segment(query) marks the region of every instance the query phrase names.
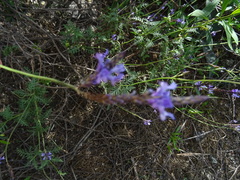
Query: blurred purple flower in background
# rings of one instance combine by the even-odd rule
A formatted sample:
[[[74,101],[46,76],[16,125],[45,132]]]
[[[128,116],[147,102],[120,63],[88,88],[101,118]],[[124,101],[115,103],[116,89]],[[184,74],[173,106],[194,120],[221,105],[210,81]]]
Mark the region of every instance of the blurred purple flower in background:
[[[120,64],[116,65],[116,62],[112,61],[108,59],[105,60],[105,58],[108,54],[109,52],[107,49],[105,53],[96,53],[96,55],[94,57],[98,60],[98,64],[96,69],[96,73],[92,83],[95,84],[93,85],[99,84],[102,82],[106,82],[110,81],[112,85],[114,85],[121,80],[124,76],[123,72],[126,70],[123,64]]]
[[[149,21],[153,21],[154,19],[155,17],[156,19],[155,14],[155,13],[152,14],[147,17],[148,22]]]
[[[216,36],[217,31],[216,33],[216,31],[212,31],[211,34],[212,36]]]
[[[179,18],[175,21],[178,23],[185,24],[185,21],[182,19]]]
[[[165,108],[173,108],[174,106],[172,102],[169,90],[174,90],[177,86],[177,84],[173,82],[173,83],[169,85],[165,82],[160,82],[159,84],[160,86],[156,91],[150,90],[151,97],[154,97],[147,100],[147,101],[151,107],[159,111],[160,115],[160,119],[163,121],[166,120],[167,117],[170,117],[171,119],[175,119],[174,115],[173,114],[166,111],[165,112]]]
[[[170,9],[170,15],[172,15],[176,12],[175,11],[174,9]]]
[[[111,39],[115,41],[116,39],[117,41],[117,35],[115,34],[114,33],[111,37]]]
[[[215,87],[212,85],[208,85],[207,89],[208,87],[208,92],[209,94],[213,94],[213,91]]]
[[[203,86],[201,81],[196,82],[195,84],[200,92],[201,90],[206,89],[207,89],[209,94],[213,94],[213,92],[215,88],[213,85],[209,84],[208,86],[204,85]]]
[[[5,159],[5,157],[3,156],[1,157],[0,158],[0,164],[2,164]]]
[[[235,130],[239,132],[240,130],[240,125],[239,125],[235,127]]]
[[[43,160],[51,160],[52,158],[52,153],[51,152],[47,152],[45,153],[41,153],[41,156]]]
[[[228,123],[231,124],[237,124],[239,122],[236,120],[232,120]]]
[[[194,84],[197,86],[198,90],[206,89],[208,87],[204,85],[202,85],[202,83],[203,82],[199,81]]]
[[[161,10],[165,9],[166,5],[167,5],[167,1],[165,1],[160,8]]]
[[[144,120],[144,125],[151,125],[152,120]]]
[[[231,91],[232,93],[232,97],[240,98],[240,90],[236,89],[232,89]],[[239,94],[239,95],[238,96],[238,94]]]

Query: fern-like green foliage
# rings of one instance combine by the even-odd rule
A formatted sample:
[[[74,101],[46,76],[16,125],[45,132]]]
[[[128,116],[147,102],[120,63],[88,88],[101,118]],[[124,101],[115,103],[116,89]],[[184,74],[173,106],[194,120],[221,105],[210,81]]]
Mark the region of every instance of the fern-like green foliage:
[[[41,150],[40,152],[37,146],[33,147],[31,146],[26,150],[27,149],[23,149],[17,148],[17,152],[22,158],[27,159],[27,160],[26,166],[32,166],[37,170],[41,170],[45,168],[45,167],[49,165],[50,161],[50,160],[43,160],[41,156],[41,152],[42,154]],[[61,159],[53,156],[50,162],[64,162]],[[55,148],[50,152],[55,153],[59,152],[59,148]]]
[[[49,98],[48,100],[45,96],[46,92],[47,92],[45,88],[41,87],[37,82],[37,80],[33,80],[27,84],[27,88],[24,90],[18,90],[13,93],[19,98],[18,105],[19,103],[19,109],[18,107],[19,113],[17,117],[18,121],[21,125],[28,126],[30,126],[35,124],[37,128],[40,125],[39,122],[43,122],[45,116],[46,119],[47,115],[49,115],[50,111],[50,109],[43,113],[42,111],[42,107],[43,107],[49,103]]]
[[[19,98],[18,105],[18,111],[14,113],[10,108],[10,106],[7,106],[4,111],[0,113],[0,116],[2,116],[4,120],[0,124],[0,132],[3,132],[8,128],[7,125],[10,121],[14,121],[18,124],[23,125],[28,127],[32,127],[33,130],[34,128],[35,133],[43,132],[47,129],[44,129],[42,125],[47,117],[51,114],[51,109],[48,109],[43,112],[44,107],[49,103],[49,99],[45,97],[46,92],[47,92],[45,88],[41,87],[37,82],[37,80],[32,80],[32,81],[28,83],[26,89],[24,90],[18,90],[13,93]]]
[[[47,109],[47,106],[50,101],[46,96],[47,92],[45,88],[39,85],[37,80],[35,78],[27,84],[25,89],[15,91],[14,93],[18,98],[18,108],[17,112],[13,112],[10,107],[11,106],[6,107],[4,111],[0,113],[4,120],[4,121],[0,123],[0,131],[3,132],[7,130],[8,126],[16,126],[13,130],[12,135],[16,130],[16,134],[19,128],[23,128],[25,133],[30,133],[27,137],[28,139],[24,140],[24,144],[23,144],[17,148],[17,153],[23,158],[27,160],[26,166],[32,166],[36,169],[42,169],[48,165],[49,165],[49,161],[44,161],[41,156],[41,152],[46,151],[46,149],[50,150],[48,151],[53,153],[54,149],[51,152],[50,148],[46,147],[47,142],[44,138],[44,133],[47,131],[48,127],[46,127],[45,123],[51,112],[51,109]],[[12,138],[11,134],[8,138],[8,141],[2,141],[3,144],[8,144],[12,142]],[[57,158],[50,160],[53,162],[60,162],[61,160]]]
[[[182,133],[180,131],[180,127],[179,127],[175,130],[176,131],[172,133],[168,142],[167,147],[170,152],[172,152],[174,150],[180,151],[179,147],[178,149],[178,143],[183,139],[180,137]]]
[[[76,24],[70,21],[68,21],[68,23],[64,26],[65,28],[66,29],[62,32],[61,33],[63,37],[63,42],[62,40],[63,45],[67,48],[67,51],[71,54],[75,54],[79,52],[80,50],[91,54],[94,53],[93,46],[92,48],[91,44],[94,40],[94,39],[98,37],[98,33],[93,31],[94,30],[90,27],[85,29],[82,29],[78,28]]]
[[[0,132],[4,132],[7,128],[7,123],[13,119],[14,115],[15,114],[11,111],[9,106],[7,106],[3,112],[0,112],[0,116],[2,116],[4,120],[4,122],[3,120],[0,124]]]

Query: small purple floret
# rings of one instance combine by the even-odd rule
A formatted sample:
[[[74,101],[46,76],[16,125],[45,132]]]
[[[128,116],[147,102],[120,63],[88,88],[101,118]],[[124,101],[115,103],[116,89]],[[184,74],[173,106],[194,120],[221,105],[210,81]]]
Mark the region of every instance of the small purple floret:
[[[147,17],[148,22],[149,21],[153,21],[154,19],[155,17],[156,19],[155,14],[155,13],[152,14]]]
[[[152,120],[144,120],[144,125],[151,125]]]
[[[172,15],[176,12],[175,11],[174,9],[170,9],[170,15]]]
[[[51,160],[52,158],[52,153],[51,152],[47,152],[45,153],[41,153],[41,156],[43,160]]]
[[[212,36],[216,36],[217,31],[216,33],[216,31],[212,31],[211,34]]]
[[[125,74],[123,74],[126,70],[123,64],[120,64],[116,65],[108,59],[105,60],[105,58],[108,54],[109,52],[107,49],[105,53],[96,53],[96,55],[94,56],[98,61],[98,65],[96,69],[96,76],[93,82],[94,85],[99,84],[102,82],[106,82],[110,81],[112,85],[114,85],[122,79],[123,79],[124,75]]]
[[[240,125],[239,125],[235,127],[235,130],[239,132],[240,132]]]
[[[160,119],[163,121],[166,120],[167,117],[170,117],[171,119],[175,119],[174,115],[173,114],[166,111],[165,112],[165,108],[173,108],[174,106],[171,99],[169,90],[174,90],[177,86],[177,84],[173,82],[173,83],[169,85],[165,82],[160,82],[159,84],[160,86],[156,91],[150,90],[150,93],[153,98],[149,99],[148,102],[151,107],[159,111],[160,115]]]
[[[1,157],[0,158],[0,164],[2,164],[5,159],[5,157],[3,156]]]
[[[232,93],[232,97],[239,98],[240,98],[240,90],[236,89],[232,89],[231,91]],[[238,96],[238,94],[239,94],[239,95]]]
[[[182,19],[179,18],[175,21],[178,23],[185,24],[185,21]]]
[[[200,92],[202,90],[204,89],[208,89],[208,93],[210,94],[214,94],[213,93],[215,87],[212,85],[207,85],[209,86],[204,85],[203,86],[201,81],[196,82],[195,84]]]
[[[111,38],[113,39],[111,40],[115,40],[113,41],[117,40],[117,35],[115,34],[113,34]]]

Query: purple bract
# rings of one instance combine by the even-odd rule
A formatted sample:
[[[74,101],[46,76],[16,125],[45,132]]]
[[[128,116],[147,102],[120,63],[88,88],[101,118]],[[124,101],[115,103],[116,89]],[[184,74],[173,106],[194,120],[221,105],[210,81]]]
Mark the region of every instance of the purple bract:
[[[117,64],[116,66],[115,62],[112,61],[108,59],[105,59],[109,52],[107,49],[105,53],[96,53],[96,55],[94,56],[98,61],[98,65],[96,69],[96,74],[94,78],[93,83],[94,85],[99,84],[102,82],[106,82],[110,81],[112,85],[114,85],[121,80],[124,76],[125,68],[123,64]]]
[[[159,111],[160,115],[160,119],[163,121],[166,120],[167,117],[170,117],[171,119],[175,119],[174,115],[173,114],[166,111],[165,108],[173,108],[174,106],[172,102],[169,90],[174,90],[177,86],[177,84],[173,82],[173,83],[169,85],[165,82],[160,82],[159,84],[160,86],[156,91],[150,90],[150,93],[152,98],[147,100],[150,106],[155,109]]]

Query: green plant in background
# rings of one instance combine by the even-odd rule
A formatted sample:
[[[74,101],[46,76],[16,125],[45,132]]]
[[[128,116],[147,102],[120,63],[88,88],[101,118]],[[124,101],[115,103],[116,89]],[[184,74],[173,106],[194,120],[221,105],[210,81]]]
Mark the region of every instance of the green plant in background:
[[[87,29],[82,29],[78,28],[76,24],[70,21],[68,21],[68,22],[65,26],[64,24],[65,29],[66,30],[61,32],[63,38],[62,42],[65,47],[66,47],[68,52],[71,54],[75,54],[79,52],[80,51],[84,51],[90,54],[91,54],[94,52],[94,48],[92,44],[91,43],[95,42],[97,37],[98,37],[98,33],[94,31],[93,27],[85,28]]]
[[[6,57],[10,55],[12,55],[10,54],[18,50],[18,47],[16,46],[5,46],[2,51],[2,54]]]
[[[7,138],[7,141],[2,141],[5,145],[4,153],[7,161],[9,160],[8,154],[8,150],[9,146],[14,145],[12,142],[13,135],[16,133],[23,138],[26,137],[23,143],[16,148],[17,152],[22,158],[27,160],[26,166],[32,166],[38,170],[43,170],[50,165],[55,167],[53,163],[63,162],[58,158],[53,155],[58,152],[59,148],[52,143],[45,139],[45,134],[49,128],[47,119],[51,113],[51,109],[48,109],[49,99],[45,97],[47,92],[45,88],[39,85],[37,80],[34,79],[28,83],[26,89],[22,90],[18,90],[13,93],[18,97],[18,107],[16,112],[12,111],[10,106],[7,106],[4,111],[0,113],[0,114],[4,119],[4,121],[0,123],[0,132],[3,132],[7,130],[9,126],[14,127],[11,131]]]
[[[151,88],[156,88],[159,80],[177,81],[178,89],[173,93],[179,96],[192,94],[196,81],[202,81],[205,88],[204,93],[211,89],[208,83],[226,83],[239,84],[239,71],[234,69],[230,70],[219,66],[219,59],[216,55],[214,48],[220,45],[228,45],[229,51],[239,55],[238,40],[239,20],[235,17],[240,14],[240,9],[235,10],[240,2],[236,0],[226,1],[228,0],[206,0],[206,4],[203,9],[195,5],[193,0],[191,4],[183,5],[179,2],[169,1],[162,2],[158,1],[147,3],[143,0],[133,6],[125,6],[130,4],[130,0],[126,0],[120,3],[114,1],[114,8],[110,8],[97,20],[98,24],[97,29],[92,27],[80,29],[76,24],[70,21],[64,26],[65,30],[61,32],[62,43],[69,54],[74,55],[81,51],[90,54],[95,53],[97,49],[105,47],[111,49],[111,55],[117,52],[126,51],[127,56],[133,54],[131,58],[126,58],[126,78],[114,86],[101,82],[106,94],[111,94],[115,95],[128,94],[135,89],[140,93],[146,92]],[[7,106],[4,111],[0,113],[4,120],[0,125],[0,143],[5,146],[4,152],[6,156],[6,160],[9,161],[10,157],[8,150],[14,144],[13,137],[16,133],[24,132],[23,137],[28,137],[22,140],[25,142],[19,146],[16,151],[26,162],[26,166],[33,166],[35,169],[43,171],[48,179],[45,169],[53,167],[63,180],[64,174],[55,167],[55,163],[62,161],[54,155],[61,149],[57,145],[46,138],[49,123],[48,119],[51,113],[48,109],[49,100],[46,96],[47,90],[39,85],[37,79],[27,83],[26,89],[13,92],[19,99],[18,109],[14,111],[14,107]],[[176,109],[186,116],[199,122],[215,127],[219,127],[224,124],[209,121],[203,116],[212,111],[204,109],[204,104],[194,109],[191,107]],[[51,78],[30,74],[0,65],[0,68],[16,73],[43,80],[49,83],[53,82],[76,91],[78,95],[85,97],[79,87]],[[180,151],[179,144],[182,139],[181,127],[178,127],[170,136],[167,147],[170,152],[176,151]],[[102,69],[99,67],[95,74],[98,77],[100,70],[105,69],[109,72],[114,64],[108,63],[109,61],[103,58]],[[18,49],[13,46],[6,46],[2,51],[5,58]],[[146,120],[138,115],[125,110],[146,122],[145,125],[150,125],[151,120]],[[225,80],[216,78],[222,77],[221,71],[224,71],[228,77]],[[113,75],[123,74],[123,71],[112,72]],[[197,119],[198,116],[207,121],[205,122]],[[42,51],[35,44],[33,48]],[[111,97],[111,95],[105,96],[100,95],[99,100],[102,97]],[[106,71],[100,76],[108,75]],[[178,99],[174,95],[171,100]],[[5,133],[9,128],[11,133]],[[200,94],[200,89],[195,92]],[[217,48],[221,52],[223,48]],[[237,93],[239,89],[233,89]],[[232,96],[235,92],[231,91]],[[224,92],[231,92],[227,90]]]
[[[180,150],[178,147],[178,143],[183,139],[180,137],[182,134],[180,131],[181,131],[181,127],[179,127],[174,131],[176,132],[171,133],[169,140],[167,144],[167,149],[168,147],[169,152],[173,152],[173,150],[181,151]]]
[[[11,144],[7,141],[5,140],[7,139],[4,134],[0,134],[0,143],[3,144]]]
[[[162,2],[155,1],[151,3],[137,3],[132,7],[123,6],[127,1],[117,4],[118,13],[115,8],[110,9],[104,17],[106,22],[110,22],[114,19],[114,23],[109,26],[109,32],[114,32],[117,38],[112,40],[112,44],[117,43],[120,45],[118,50],[118,46],[114,46],[114,51],[122,51],[120,47],[127,45],[131,47],[126,50],[131,51],[132,50],[138,52],[135,57],[135,64],[125,64],[130,66],[128,69],[128,75],[131,76],[130,81],[121,83],[117,88],[105,87],[106,92],[116,94],[117,92],[131,92],[132,88],[127,88],[137,82],[142,82],[138,87],[140,93],[155,86],[152,82],[157,79],[165,78],[171,79],[176,78],[184,72],[186,68],[197,71],[202,76],[209,78],[219,77],[222,70],[212,66],[219,64],[219,59],[213,49],[214,46],[228,44],[231,51],[238,54],[238,36],[234,29],[239,29],[239,20],[235,17],[240,14],[239,9],[235,10],[239,5],[239,1],[234,1],[206,0],[205,7],[201,9],[192,2],[186,6],[179,3],[178,8],[171,2],[166,1]],[[206,58],[206,63],[204,66],[199,62]],[[186,14],[186,9],[192,9],[192,12]],[[132,70],[136,72],[137,76],[131,74]]]

